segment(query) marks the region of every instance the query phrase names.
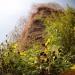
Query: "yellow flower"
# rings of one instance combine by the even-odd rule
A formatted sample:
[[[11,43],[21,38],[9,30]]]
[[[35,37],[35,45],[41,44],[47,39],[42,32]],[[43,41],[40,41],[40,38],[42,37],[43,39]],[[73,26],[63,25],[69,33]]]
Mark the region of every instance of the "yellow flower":
[[[24,52],[20,52],[21,57],[22,56],[26,56],[26,53]]]
[[[13,50],[14,53],[16,53],[16,50]]]
[[[44,58],[45,63],[47,60],[47,58]]]
[[[75,64],[69,69],[74,69],[75,71]]]
[[[15,44],[11,47],[15,49],[16,49],[18,45],[16,44]]]
[[[50,40],[49,38],[45,44],[46,47],[50,41]]]

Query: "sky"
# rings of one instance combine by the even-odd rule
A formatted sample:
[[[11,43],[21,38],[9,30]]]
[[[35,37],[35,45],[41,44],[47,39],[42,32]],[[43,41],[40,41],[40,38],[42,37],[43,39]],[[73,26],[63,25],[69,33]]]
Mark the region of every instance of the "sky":
[[[63,6],[66,6],[66,0],[0,0],[0,42],[4,41],[5,39],[5,35],[12,31],[15,26],[19,21],[20,17],[24,17],[22,16],[27,17],[33,4],[38,3],[45,3],[54,2],[58,3]],[[75,0],[73,0],[73,6],[75,2]]]

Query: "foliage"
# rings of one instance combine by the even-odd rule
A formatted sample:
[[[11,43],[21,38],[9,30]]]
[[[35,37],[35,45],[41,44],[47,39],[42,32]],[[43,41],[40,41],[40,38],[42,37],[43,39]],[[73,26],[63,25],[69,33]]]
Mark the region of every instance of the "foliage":
[[[71,9],[73,8],[67,8],[69,9],[65,11],[65,12],[61,14],[62,13],[54,13],[51,15],[49,15],[45,18],[41,18],[43,17],[39,16],[46,28],[45,29],[43,33],[43,35],[45,43],[45,48],[44,50],[40,50],[39,45],[35,43],[34,43],[32,48],[30,48],[27,50],[26,51],[22,50],[18,50],[18,45],[15,41],[15,43],[12,43],[8,44],[7,42],[7,47],[4,47],[4,45],[1,45],[0,52],[1,50],[0,55],[0,75],[9,75],[7,74],[14,75],[58,75],[59,73],[69,69],[73,69],[75,67],[70,67],[74,64],[75,64],[73,56],[75,55],[75,46],[74,48],[75,42],[75,16],[74,18],[75,14],[75,10]],[[39,19],[38,17],[35,18]]]

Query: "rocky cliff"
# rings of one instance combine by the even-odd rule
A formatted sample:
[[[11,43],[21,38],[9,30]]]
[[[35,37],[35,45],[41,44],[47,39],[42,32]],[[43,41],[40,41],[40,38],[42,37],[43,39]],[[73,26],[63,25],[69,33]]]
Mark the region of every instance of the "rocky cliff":
[[[24,50],[28,48],[33,46],[34,42],[36,42],[41,45],[40,48],[41,46],[41,50],[44,46],[44,37],[42,35],[45,29],[45,24],[44,26],[43,19],[44,19],[48,16],[53,14],[54,13],[57,17],[58,14],[56,13],[63,13],[64,10],[63,9],[60,5],[51,3],[47,3],[49,4],[40,4],[34,5],[32,9],[32,13],[31,13],[27,22],[26,22],[24,30],[21,37],[21,43],[20,41],[21,45],[21,46],[23,49]],[[53,18],[54,18],[54,16],[50,16]]]

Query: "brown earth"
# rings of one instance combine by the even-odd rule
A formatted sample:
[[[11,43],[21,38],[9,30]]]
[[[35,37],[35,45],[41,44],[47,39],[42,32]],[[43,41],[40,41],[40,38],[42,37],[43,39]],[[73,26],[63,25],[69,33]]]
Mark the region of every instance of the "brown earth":
[[[70,71],[66,71],[60,74],[61,75],[75,75],[75,70],[68,70]]]

